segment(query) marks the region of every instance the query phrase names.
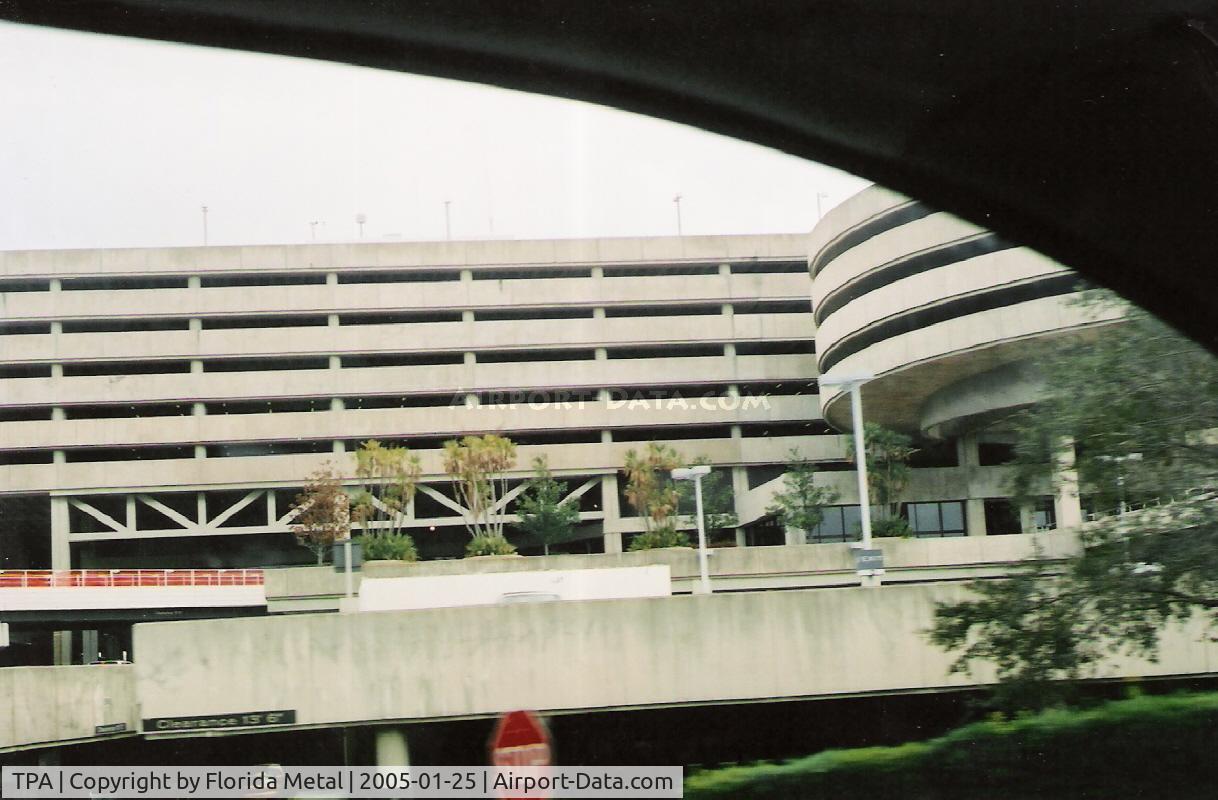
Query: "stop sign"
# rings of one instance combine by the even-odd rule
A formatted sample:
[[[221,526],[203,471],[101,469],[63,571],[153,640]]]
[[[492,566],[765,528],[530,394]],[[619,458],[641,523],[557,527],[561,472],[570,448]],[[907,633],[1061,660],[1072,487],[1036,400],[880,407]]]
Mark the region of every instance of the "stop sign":
[[[552,760],[549,735],[540,719],[532,712],[521,710],[506,713],[500,718],[490,743],[490,763],[495,766],[549,766]]]

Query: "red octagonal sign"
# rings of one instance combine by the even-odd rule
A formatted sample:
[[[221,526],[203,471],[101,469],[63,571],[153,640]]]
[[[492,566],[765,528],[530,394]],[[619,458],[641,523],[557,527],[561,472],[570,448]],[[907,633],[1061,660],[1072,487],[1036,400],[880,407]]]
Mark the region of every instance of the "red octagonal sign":
[[[531,711],[518,710],[506,713],[500,719],[490,743],[490,763],[495,766],[550,766],[552,759],[549,735],[540,719]]]

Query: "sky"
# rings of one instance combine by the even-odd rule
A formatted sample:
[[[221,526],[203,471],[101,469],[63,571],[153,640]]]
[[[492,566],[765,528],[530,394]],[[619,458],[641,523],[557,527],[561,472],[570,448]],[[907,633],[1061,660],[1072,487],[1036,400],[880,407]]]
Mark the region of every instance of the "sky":
[[[221,245],[353,241],[361,237],[356,215],[364,214],[363,238],[368,241],[669,235],[677,233],[677,194],[683,233],[691,234],[808,232],[826,210],[868,185],[865,181],[822,165],[692,128],[609,108],[471,84],[308,60],[145,41],[0,23],[0,250],[198,245],[202,243],[205,204],[208,243]]]

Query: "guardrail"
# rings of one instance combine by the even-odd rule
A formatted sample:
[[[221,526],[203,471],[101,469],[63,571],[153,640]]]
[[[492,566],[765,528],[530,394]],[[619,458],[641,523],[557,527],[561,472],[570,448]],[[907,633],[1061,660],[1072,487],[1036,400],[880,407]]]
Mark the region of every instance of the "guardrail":
[[[262,569],[135,569],[131,570],[22,570],[0,571],[0,588],[108,588],[131,587],[210,587],[261,586],[265,582]]]

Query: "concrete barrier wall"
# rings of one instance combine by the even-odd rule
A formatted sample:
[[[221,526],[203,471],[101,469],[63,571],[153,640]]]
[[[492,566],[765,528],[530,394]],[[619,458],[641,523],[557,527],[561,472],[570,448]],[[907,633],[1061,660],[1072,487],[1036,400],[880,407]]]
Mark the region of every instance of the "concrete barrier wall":
[[[1015,534],[1002,536],[875,540],[875,546],[884,551],[889,581],[936,580],[966,580],[976,577],[1006,574],[1012,563],[1037,556],[1038,545],[1041,558],[1060,558],[1078,553],[1078,535],[1065,531],[1046,534]],[[708,568],[712,577],[722,589],[754,589],[846,584],[857,582],[852,551],[843,543],[718,549],[712,550]],[[403,564],[396,562],[371,562],[364,567],[363,578],[433,576],[541,570],[570,570],[669,565],[675,591],[690,591],[699,575],[696,550],[683,547],[633,552],[519,557],[491,557]],[[335,609],[345,589],[345,576],[329,566],[266,570],[265,589],[270,612]]]
[[[124,724],[126,732],[137,731],[139,726],[135,695],[135,672],[131,665],[16,667],[0,669],[0,752],[98,738],[97,727]]]
[[[947,673],[952,658],[924,641],[935,602],[962,597],[962,585],[924,585],[685,596],[656,599],[571,602],[375,613],[308,615],[136,625],[138,698],[145,717],[171,717],[294,709],[298,726],[363,721],[472,717],[523,707],[551,712],[945,689],[973,684],[976,679]],[[1107,677],[1218,673],[1218,646],[1206,641],[1200,625],[1167,634],[1159,663],[1117,657],[1101,674]]]

